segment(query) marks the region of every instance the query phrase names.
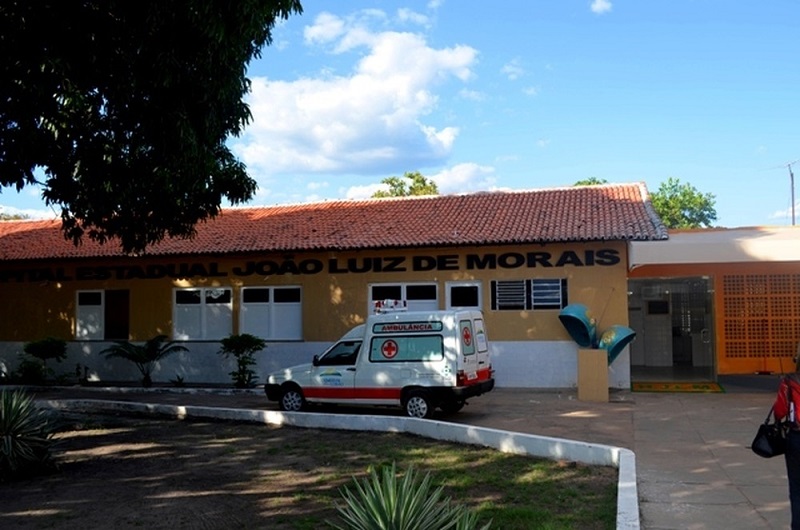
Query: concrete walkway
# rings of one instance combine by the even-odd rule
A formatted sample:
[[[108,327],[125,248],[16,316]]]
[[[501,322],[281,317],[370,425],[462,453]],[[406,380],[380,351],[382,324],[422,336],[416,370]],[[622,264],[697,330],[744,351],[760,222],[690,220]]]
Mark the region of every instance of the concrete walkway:
[[[574,391],[541,391],[525,389],[499,389],[474,399],[458,414],[448,417],[448,421],[495,429],[589,442],[627,448],[635,452],[641,528],[649,530],[717,530],[788,529],[789,513],[787,482],[783,459],[761,459],[750,451],[749,444],[771,404],[779,376],[754,376],[722,380],[726,393],[674,393],[614,392],[609,403],[578,402]],[[84,389],[77,387],[46,390],[40,393],[41,399],[100,399],[196,406],[277,410],[277,404],[268,402],[260,391],[223,393],[198,391],[192,392]],[[396,411],[366,409],[369,414],[400,414]]]

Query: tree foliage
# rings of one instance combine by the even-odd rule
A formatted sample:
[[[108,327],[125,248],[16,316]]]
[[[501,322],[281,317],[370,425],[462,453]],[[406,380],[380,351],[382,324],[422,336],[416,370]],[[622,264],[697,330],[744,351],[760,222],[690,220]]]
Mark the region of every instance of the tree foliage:
[[[714,195],[709,193],[704,194],[688,183],[681,183],[679,179],[671,178],[662,183],[657,191],[651,194],[651,202],[656,212],[668,228],[691,228],[710,227],[717,218]],[[607,180],[593,177],[576,182],[574,186],[586,186],[606,184]]]
[[[717,218],[715,207],[715,196],[710,193],[703,193],[688,183],[681,183],[679,179],[671,178],[662,183],[657,191],[651,194],[651,201],[655,210],[668,228],[691,228],[710,227]]]
[[[373,198],[398,197],[411,196],[439,195],[438,186],[433,181],[428,179],[418,172],[407,172],[401,177],[387,177],[380,182],[389,186],[389,190],[379,190],[372,195]]]
[[[0,186],[20,189],[36,183],[37,168],[43,169],[42,195],[46,203],[60,208],[63,233],[77,244],[85,236],[101,242],[118,237],[124,252],[138,252],[166,237],[192,237],[196,223],[218,215],[223,198],[235,204],[251,200],[257,186],[225,144],[231,135],[239,135],[252,116],[242,97],[250,90],[245,68],[271,41],[271,31],[277,21],[302,10],[299,0],[189,0],[182,2],[107,0],[7,0],[0,7],[0,153]]]
[[[30,219],[30,216],[26,214],[7,214],[0,211],[0,221],[21,220]]]
[[[578,186],[587,186],[607,184],[609,182],[605,179],[601,179],[596,177],[591,177],[586,179],[578,181],[573,185]]]

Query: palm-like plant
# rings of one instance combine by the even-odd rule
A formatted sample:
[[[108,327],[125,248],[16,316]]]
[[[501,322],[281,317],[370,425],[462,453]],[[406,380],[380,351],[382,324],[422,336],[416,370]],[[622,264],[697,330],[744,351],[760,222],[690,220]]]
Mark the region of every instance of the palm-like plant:
[[[443,487],[433,488],[431,476],[427,474],[419,481],[413,469],[409,469],[400,481],[398,480],[394,463],[390,466],[383,466],[380,472],[373,467],[370,471],[370,476],[360,481],[354,480],[354,490],[344,486],[341,492],[346,504],[336,506],[345,527],[328,521],[330,526],[339,530],[371,530],[375,529],[390,530],[475,530],[478,524],[477,516],[462,506],[452,504],[450,498],[442,499]],[[485,530],[490,529],[491,521],[480,529]]]
[[[113,358],[121,358],[134,363],[142,375],[142,386],[149,388],[152,384],[151,373],[157,362],[174,353],[188,351],[188,348],[178,344],[174,341],[167,341],[167,335],[158,335],[141,344],[136,344],[125,341],[119,341],[100,352],[108,359]]]
[[[10,391],[3,390],[0,394],[0,479],[4,480],[10,478],[23,475],[28,471],[37,471],[51,464],[50,452],[53,442],[54,427],[44,411],[36,408],[32,396],[22,390]]]

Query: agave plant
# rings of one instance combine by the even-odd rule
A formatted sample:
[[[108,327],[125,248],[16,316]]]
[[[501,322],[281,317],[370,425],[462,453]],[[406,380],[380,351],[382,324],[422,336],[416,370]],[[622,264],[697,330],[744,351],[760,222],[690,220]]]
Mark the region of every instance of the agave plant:
[[[412,467],[398,480],[394,462],[391,466],[383,466],[381,472],[371,467],[369,476],[359,481],[354,479],[353,489],[345,487],[340,491],[346,504],[335,503],[344,527],[332,522],[327,523],[338,530],[475,530],[478,524],[477,516],[462,506],[453,504],[449,498],[442,499],[443,487],[433,488],[431,476],[427,473],[420,481]],[[490,529],[491,521],[480,529],[485,530]]]
[[[141,344],[136,344],[125,341],[119,341],[100,352],[108,359],[113,358],[121,358],[134,363],[142,375],[142,386],[149,388],[152,384],[151,373],[157,362],[176,352],[188,351],[187,348],[172,341],[166,341],[167,335],[158,335]]]
[[[4,480],[24,475],[28,472],[36,472],[52,464],[50,451],[53,444],[52,436],[54,432],[54,428],[44,411],[36,408],[32,396],[22,390],[9,391],[3,390],[0,394],[0,479]]]

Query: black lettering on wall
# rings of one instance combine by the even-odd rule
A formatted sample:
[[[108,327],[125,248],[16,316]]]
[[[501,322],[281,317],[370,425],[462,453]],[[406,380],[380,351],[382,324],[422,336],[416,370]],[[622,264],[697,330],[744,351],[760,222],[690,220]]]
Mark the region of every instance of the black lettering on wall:
[[[611,266],[619,264],[622,260],[618,250],[606,248],[597,250],[586,250],[582,253],[571,250],[567,250],[557,255],[542,251],[522,253],[514,252],[479,254],[465,254],[463,259],[457,254],[411,256],[410,270],[417,272],[470,270],[486,270],[546,267],[562,267]],[[64,267],[0,270],[0,282],[84,281],[99,280],[140,280],[169,278],[226,277],[230,272],[221,269],[218,262],[196,263],[185,263],[100,266],[76,266],[72,277]],[[249,261],[231,268],[230,274],[237,276],[310,275],[322,273],[326,267],[323,261],[311,258],[299,261],[293,259]],[[388,273],[405,272],[410,269],[405,265],[408,258],[401,256],[385,257],[367,257],[331,258],[327,260],[327,272],[331,274],[366,273]]]
[[[483,256],[475,254],[467,254],[467,262],[466,266],[467,270],[487,270],[485,269],[494,270],[497,268],[497,259],[496,255],[492,254],[483,255]]]

